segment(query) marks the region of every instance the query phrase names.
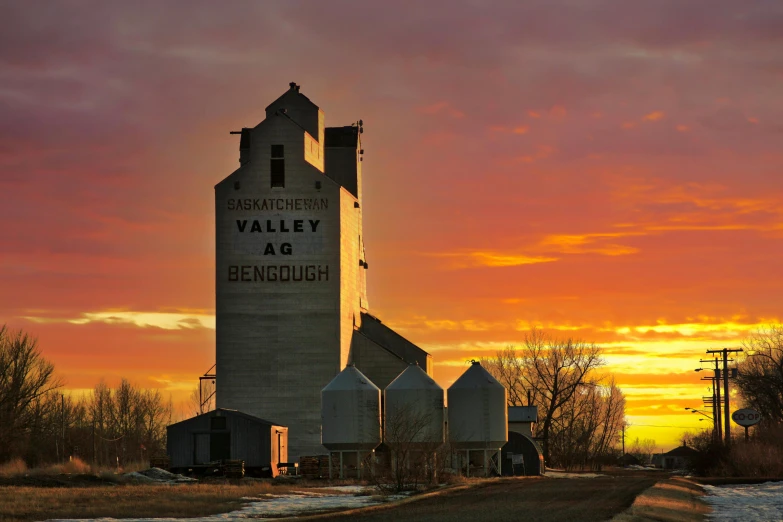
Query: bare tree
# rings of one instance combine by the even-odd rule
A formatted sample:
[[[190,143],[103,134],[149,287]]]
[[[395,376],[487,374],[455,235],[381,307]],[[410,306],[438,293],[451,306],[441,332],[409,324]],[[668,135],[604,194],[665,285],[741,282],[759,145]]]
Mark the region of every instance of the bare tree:
[[[527,405],[527,390],[530,389],[526,382],[524,360],[513,346],[510,346],[497,352],[494,358],[481,358],[481,364],[507,389],[508,395],[508,406],[523,406]]]
[[[49,392],[60,387],[61,383],[54,375],[54,365],[43,358],[37,344],[37,340],[21,330],[12,333],[4,324],[0,329],[0,427],[0,462],[4,461],[20,451],[29,426],[37,421],[36,416],[41,410],[34,407],[36,402]]]
[[[496,357],[485,361],[486,367],[509,391],[509,405],[526,405],[529,393],[533,404],[539,406],[539,427],[535,433],[544,441],[544,455],[547,462],[551,461],[554,449],[559,459],[568,462],[576,462],[577,450],[581,459],[588,459],[594,452],[591,445],[597,444],[603,451],[616,439],[611,430],[598,432],[611,419],[613,429],[617,415],[624,419],[624,398],[612,381],[601,392],[597,389],[601,384],[594,371],[605,364],[596,345],[574,338],[556,338],[538,329],[533,329],[525,337],[522,348],[509,347],[497,353]],[[593,438],[596,432],[601,434],[597,440]]]
[[[544,457],[547,462],[550,456],[548,441],[552,424],[559,409],[566,405],[585,384],[596,384],[590,380],[595,369],[604,365],[597,346],[574,338],[557,339],[539,330],[535,329],[525,336],[525,343],[521,355],[521,364],[527,371],[523,374],[527,384],[533,392],[535,402],[541,405],[543,417],[541,435],[544,440]]]
[[[442,427],[438,428],[433,411],[420,404],[408,404],[401,407],[387,407],[383,429],[385,445],[388,451],[389,461],[388,465],[389,477],[395,491],[401,491],[409,488],[416,489],[419,484],[435,482],[438,462],[438,451],[444,444]]]
[[[553,462],[567,469],[584,468],[600,469],[607,459],[612,454],[620,436],[625,418],[624,414],[625,398],[619,389],[611,379],[606,385],[586,385],[579,388],[569,401],[562,406],[554,417],[549,442]]]
[[[198,386],[192,390],[185,405],[185,414],[194,416],[209,412],[215,409],[215,385],[213,380],[201,380]]]
[[[775,324],[761,329],[755,332],[742,343],[746,355],[738,364],[738,376],[734,382],[746,406],[753,408],[759,411],[767,423],[776,423],[783,422],[783,325]]]
[[[136,388],[127,379],[123,379],[116,389],[111,389],[102,380],[94,389],[90,397],[86,399],[85,409],[88,413],[87,428],[92,430],[91,443],[97,464],[118,464],[123,465],[134,460],[142,461],[165,448],[166,426],[171,420],[172,407],[171,400],[165,402],[159,391]]]
[[[655,452],[657,445],[656,441],[652,439],[639,439],[637,436],[631,443],[628,448],[628,452],[627,453],[637,458],[643,465],[649,465]]]

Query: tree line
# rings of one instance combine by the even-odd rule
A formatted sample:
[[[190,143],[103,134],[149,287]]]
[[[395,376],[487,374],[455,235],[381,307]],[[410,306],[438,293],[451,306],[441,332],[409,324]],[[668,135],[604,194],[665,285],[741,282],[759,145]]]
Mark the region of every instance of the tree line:
[[[56,377],[53,364],[42,356],[35,338],[21,331],[12,331],[3,325],[0,329],[0,439],[0,463],[17,458],[23,459],[28,466],[38,466],[77,457],[100,466],[122,466],[130,462],[147,460],[151,455],[165,451],[166,426],[171,423],[173,411],[171,400],[165,400],[157,390],[139,389],[124,378],[118,386],[111,388],[102,381],[92,390],[78,398],[62,392],[63,381]]]
[[[619,455],[616,449],[625,425],[625,397],[612,378],[599,372],[607,363],[601,358],[599,346],[577,339],[555,337],[535,328],[526,335],[520,347],[509,347],[498,352],[495,357],[483,360],[483,366],[508,389],[508,405],[513,406],[533,405],[538,407],[539,416],[534,435],[543,447],[544,459],[548,467],[561,467],[566,469],[585,468],[599,469],[602,465],[616,460]]]
[[[744,353],[737,365],[738,371],[734,384],[745,407],[756,409],[761,413],[764,426],[779,425],[783,420],[783,324],[773,324],[756,331],[743,341],[743,346]]]

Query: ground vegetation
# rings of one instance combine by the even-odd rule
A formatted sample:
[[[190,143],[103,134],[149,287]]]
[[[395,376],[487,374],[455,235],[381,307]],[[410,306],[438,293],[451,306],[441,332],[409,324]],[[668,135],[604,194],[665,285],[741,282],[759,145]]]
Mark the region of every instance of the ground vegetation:
[[[56,376],[54,365],[43,357],[36,338],[22,331],[11,331],[4,326],[0,328],[0,427],[0,465],[21,461],[26,467],[40,467],[79,458],[95,466],[126,467],[134,462],[148,461],[150,456],[165,451],[166,426],[172,422],[172,404],[156,390],[141,389],[124,379],[114,388],[101,381],[89,392],[78,396],[62,391],[62,380]]]

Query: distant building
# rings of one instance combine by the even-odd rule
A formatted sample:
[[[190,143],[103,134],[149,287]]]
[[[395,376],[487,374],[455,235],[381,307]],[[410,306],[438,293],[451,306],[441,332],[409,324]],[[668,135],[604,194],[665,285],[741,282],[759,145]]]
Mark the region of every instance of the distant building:
[[[326,127],[324,112],[291,83],[289,89],[266,108],[266,118],[256,126],[240,130],[239,168],[215,186],[216,271],[216,406],[238,410],[257,417],[275,419],[289,427],[289,458],[326,453],[321,443],[320,391],[350,362],[382,389],[412,362],[432,375],[432,357],[370,315],[366,292],[366,274],[369,267],[363,239],[362,216],[362,120],[344,127]]]
[[[654,455],[652,459],[652,465],[665,469],[685,469],[689,468],[692,460],[699,455],[698,451],[686,445],[683,445],[672,450],[666,453]]]
[[[634,455],[626,453],[624,455],[618,458],[618,465],[625,467],[632,466],[639,466],[642,464],[639,458]]]
[[[508,442],[503,446],[501,453],[503,460],[502,470],[504,475],[543,475],[545,470],[542,447],[533,439],[532,430],[532,424],[538,421],[538,406],[508,406]]]

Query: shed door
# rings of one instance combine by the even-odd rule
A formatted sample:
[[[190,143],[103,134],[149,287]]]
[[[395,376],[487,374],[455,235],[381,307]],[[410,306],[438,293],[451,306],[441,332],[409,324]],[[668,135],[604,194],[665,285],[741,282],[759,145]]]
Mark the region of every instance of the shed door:
[[[230,445],[230,433],[212,433],[210,436],[210,441],[209,452],[211,461],[222,460],[227,460],[231,458]]]
[[[194,434],[194,464],[205,464],[209,462],[210,458],[210,434]]]

